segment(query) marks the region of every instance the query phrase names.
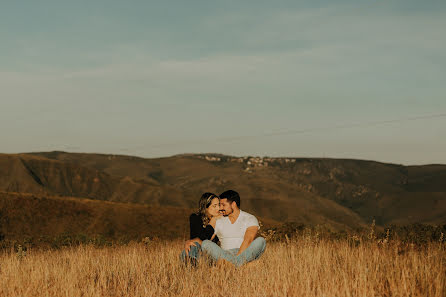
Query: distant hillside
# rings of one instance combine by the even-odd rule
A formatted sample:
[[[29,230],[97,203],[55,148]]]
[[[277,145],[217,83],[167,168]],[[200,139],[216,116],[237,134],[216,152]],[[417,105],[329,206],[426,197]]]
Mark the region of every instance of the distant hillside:
[[[18,235],[29,236],[55,236],[62,233],[91,235],[98,234],[117,238],[121,237],[140,238],[144,236],[161,236],[165,238],[181,237],[188,232],[187,227],[188,215],[192,210],[181,208],[149,206],[138,204],[119,203],[68,197],[52,197],[29,194],[0,192],[0,222],[1,232],[8,237],[14,237]]]
[[[75,164],[75,162],[66,162],[40,156],[35,156],[23,154],[17,155],[4,155],[0,154],[0,190],[11,192],[31,193],[55,195],[78,197],[86,197],[101,200],[124,202],[141,203],[147,203],[155,205],[168,204],[170,198],[180,202],[181,193],[168,186],[161,187],[157,182],[150,179],[143,179],[135,180],[134,178],[124,175],[112,175],[93,166],[86,166]]]
[[[368,224],[374,219],[380,225],[413,223],[418,222],[440,224],[446,223],[446,183],[442,182],[446,176],[446,165],[406,166],[359,160],[334,159],[233,157],[220,155],[183,155],[166,158],[149,159],[127,156],[96,154],[77,154],[60,152],[10,155],[0,155],[0,190],[54,195],[84,197],[92,199],[146,204],[156,206],[169,206],[195,208],[199,197],[205,191],[219,193],[228,189],[236,189],[242,196],[242,208],[259,216],[282,222],[293,221],[309,225],[325,224],[337,229],[354,228]]]

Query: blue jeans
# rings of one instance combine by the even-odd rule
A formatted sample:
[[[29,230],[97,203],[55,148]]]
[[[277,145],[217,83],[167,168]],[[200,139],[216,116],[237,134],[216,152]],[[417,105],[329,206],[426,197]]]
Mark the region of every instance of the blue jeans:
[[[199,243],[198,242],[194,242],[194,246],[193,244],[190,248],[190,250],[188,254],[184,249],[181,253],[180,256],[180,260],[185,263],[190,263],[194,265],[196,265],[201,253],[201,247]]]
[[[258,237],[251,243],[247,249],[237,256],[239,248],[232,249],[228,250],[224,250],[212,241],[208,240],[203,240],[201,247],[204,252],[205,252],[214,260],[224,259],[232,263],[236,266],[239,267],[246,263],[258,259],[262,255],[265,250],[266,246],[266,242],[264,238]]]

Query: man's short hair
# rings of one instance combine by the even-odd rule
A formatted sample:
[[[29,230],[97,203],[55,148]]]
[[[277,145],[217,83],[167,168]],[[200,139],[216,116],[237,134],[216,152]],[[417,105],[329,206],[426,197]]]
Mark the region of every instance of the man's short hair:
[[[227,199],[227,201],[233,203],[231,202],[236,202],[238,208],[240,208],[240,197],[238,193],[236,191],[232,190],[227,190],[219,195],[220,197],[220,199]]]

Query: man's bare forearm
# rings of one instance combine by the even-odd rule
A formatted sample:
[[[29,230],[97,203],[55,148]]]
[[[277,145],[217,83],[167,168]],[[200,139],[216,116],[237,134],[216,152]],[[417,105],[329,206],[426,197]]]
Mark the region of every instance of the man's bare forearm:
[[[258,228],[257,230],[256,226],[252,226],[248,228],[247,229],[245,233],[244,238],[244,239],[239,249],[239,252],[236,254],[239,255],[245,250],[249,247],[249,246],[254,240],[256,236]]]
[[[244,239],[244,240],[237,254],[238,255],[240,255],[243,251],[247,249],[252,242],[254,240],[250,239]]]

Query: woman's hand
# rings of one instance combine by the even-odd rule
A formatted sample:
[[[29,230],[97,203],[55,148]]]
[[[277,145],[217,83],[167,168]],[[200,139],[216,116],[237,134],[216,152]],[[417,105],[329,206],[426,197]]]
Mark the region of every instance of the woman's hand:
[[[194,238],[196,239],[188,240],[185,242],[185,250],[188,254],[190,251],[190,247],[195,245],[196,241],[197,242],[200,244],[201,244],[201,240],[198,238]]]
[[[195,243],[195,242],[191,240],[187,240],[185,244],[185,250],[188,254],[190,251],[190,247],[196,244]]]

